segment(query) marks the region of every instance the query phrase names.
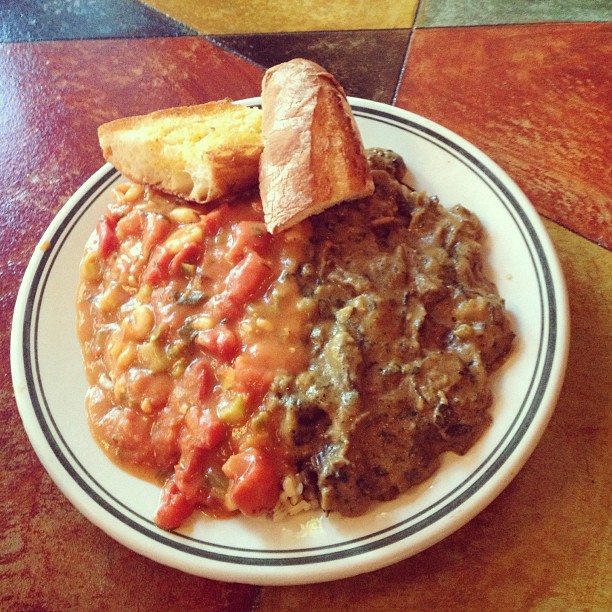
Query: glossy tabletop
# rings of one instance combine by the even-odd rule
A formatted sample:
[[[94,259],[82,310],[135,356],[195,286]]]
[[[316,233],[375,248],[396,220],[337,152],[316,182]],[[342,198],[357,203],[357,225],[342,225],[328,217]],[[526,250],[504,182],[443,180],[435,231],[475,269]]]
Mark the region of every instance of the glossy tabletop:
[[[482,1],[453,0],[357,1],[288,0],[284,2],[221,0],[90,0],[0,2],[0,423],[0,610],[204,610],[213,611],[342,610],[612,610],[612,221],[612,4],[607,0]],[[530,460],[503,493],[477,517],[453,535],[410,559],[359,577],[312,586],[264,587],[223,583],[188,575],[146,559],[115,542],[81,516],[51,481],[31,447],[19,417],[11,381],[9,353],[11,319],[21,278],[40,236],[70,195],[103,163],[97,140],[97,125],[114,118],[227,97],[238,99],[259,95],[264,68],[293,57],[309,57],[332,71],[350,94],[389,103],[433,119],[474,143],[513,177],[540,213],[559,255],[569,290],[572,336],[567,374],[553,418]]]

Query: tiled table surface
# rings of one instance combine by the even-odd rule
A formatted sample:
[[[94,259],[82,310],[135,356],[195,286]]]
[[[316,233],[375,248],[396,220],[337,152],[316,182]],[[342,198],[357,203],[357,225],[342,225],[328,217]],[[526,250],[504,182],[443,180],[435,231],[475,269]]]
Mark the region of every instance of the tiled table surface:
[[[145,4],[130,0],[23,0],[18,2],[0,1],[0,326],[0,610],[336,610],[609,610],[612,606],[612,444],[612,75],[612,5],[609,0],[516,2],[459,0],[353,1],[288,0],[281,4],[263,0],[247,3],[234,0],[153,0]],[[336,74],[351,95],[392,103],[435,120],[467,138],[496,160],[521,186],[543,217],[559,254],[570,293],[572,341],[566,380],[551,424],[525,468],[498,499],[459,532],[417,556],[377,572],[324,585],[274,588],[219,583],[183,574],[143,558],[111,540],[79,514],[52,483],[30,447],[19,418],[11,385],[9,355],[10,322],[20,279],[40,235],[70,194],[102,163],[95,128],[106,120],[159,108],[229,97],[236,99],[258,95],[264,68],[294,56],[314,58]]]

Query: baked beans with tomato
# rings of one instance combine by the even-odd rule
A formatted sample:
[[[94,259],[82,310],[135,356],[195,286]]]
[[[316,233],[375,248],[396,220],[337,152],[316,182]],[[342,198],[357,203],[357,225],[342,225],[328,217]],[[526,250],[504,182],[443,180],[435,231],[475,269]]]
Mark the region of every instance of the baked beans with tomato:
[[[78,297],[78,330],[90,387],[86,402],[93,435],[109,456],[124,467],[147,472],[163,483],[162,496],[154,521],[162,528],[172,529],[181,525],[198,507],[215,517],[237,512],[253,515],[271,512],[280,496],[282,481],[293,469],[277,434],[276,416],[267,412],[262,400],[276,376],[295,375],[307,367],[309,323],[313,312],[312,301],[301,296],[294,274],[307,254],[311,227],[307,221],[273,238],[265,229],[260,199],[254,194],[204,210],[138,185],[124,184],[114,190],[111,202],[88,243],[80,267],[81,282]]]

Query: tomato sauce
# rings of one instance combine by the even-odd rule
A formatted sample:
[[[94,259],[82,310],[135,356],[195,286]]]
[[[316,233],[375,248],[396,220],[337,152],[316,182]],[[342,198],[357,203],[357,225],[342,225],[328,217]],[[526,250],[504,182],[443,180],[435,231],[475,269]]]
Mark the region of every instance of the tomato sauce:
[[[309,358],[308,340],[312,308],[300,294],[294,272],[309,256],[311,228],[308,220],[275,237],[266,232],[260,200],[256,194],[210,208],[196,207],[137,185],[117,186],[107,210],[87,244],[80,268],[80,285],[77,302],[78,328],[88,380],[87,408],[93,436],[110,457],[123,467],[153,476],[164,485],[155,521],[162,528],[175,529],[198,508],[217,517],[237,511],[250,515],[270,512],[277,502],[284,477],[295,470],[278,437],[276,417],[261,403],[275,376],[294,375],[308,367]]]

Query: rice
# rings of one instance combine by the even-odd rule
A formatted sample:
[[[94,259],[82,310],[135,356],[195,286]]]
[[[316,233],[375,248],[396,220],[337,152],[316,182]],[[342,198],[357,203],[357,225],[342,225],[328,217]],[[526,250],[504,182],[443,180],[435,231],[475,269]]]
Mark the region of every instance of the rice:
[[[284,477],[282,484],[282,490],[273,512],[272,517],[275,522],[281,521],[288,517],[293,516],[306,511],[317,509],[319,506],[317,498],[305,495],[305,489],[303,480],[299,474],[292,474]]]

